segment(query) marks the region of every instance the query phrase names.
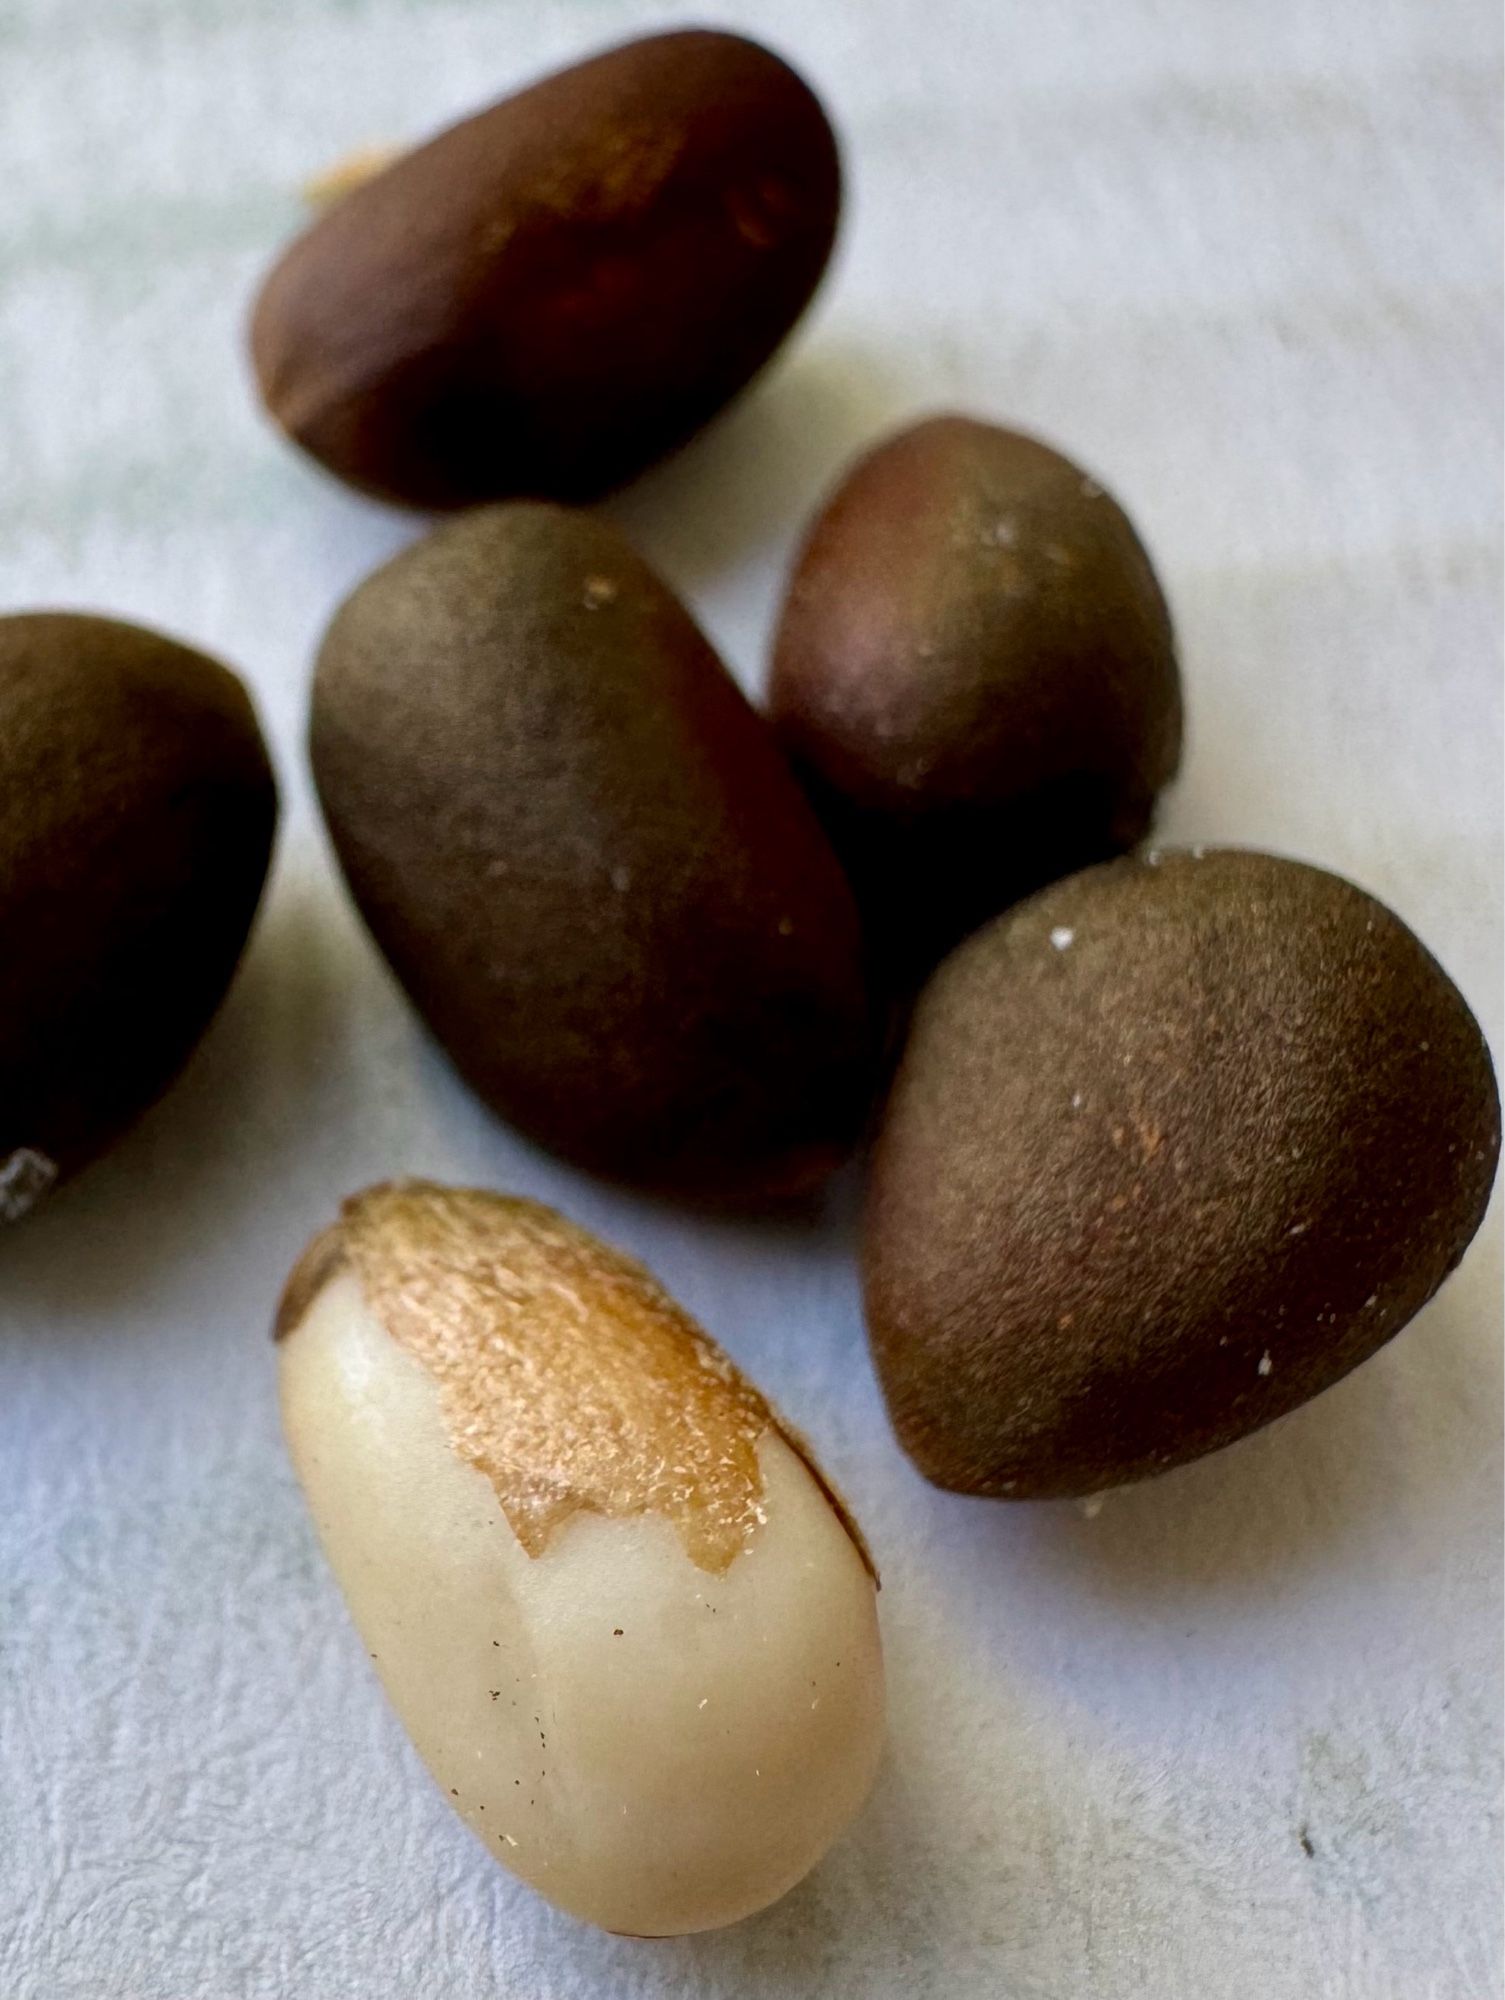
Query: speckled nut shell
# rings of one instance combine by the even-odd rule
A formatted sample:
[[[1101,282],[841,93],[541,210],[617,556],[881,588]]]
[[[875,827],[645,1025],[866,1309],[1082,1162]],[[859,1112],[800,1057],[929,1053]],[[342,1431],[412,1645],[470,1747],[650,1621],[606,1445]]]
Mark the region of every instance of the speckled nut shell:
[[[876,1148],[865,1226],[864,1279],[872,1347],[900,1442],[929,1479],[967,1493],[1020,1497],[1080,1495],[1159,1472],[1227,1444],[1303,1403],[1366,1359],[1415,1315],[1460,1261],[1485,1212],[1499,1149],[1499,1101],[1485,1040],[1457,989],[1405,925],[1376,900],[1330,873],[1257,853],[1213,850],[1122,861],[1064,881],[986,927],[946,961],[922,996]]]

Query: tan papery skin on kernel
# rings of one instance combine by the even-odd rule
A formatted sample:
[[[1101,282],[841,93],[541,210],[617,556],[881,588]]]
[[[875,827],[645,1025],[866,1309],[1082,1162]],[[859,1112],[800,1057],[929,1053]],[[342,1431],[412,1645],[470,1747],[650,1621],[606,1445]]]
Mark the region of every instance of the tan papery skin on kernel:
[[[544,1206],[519,1198],[410,1181],[376,1186],[344,1202],[339,1222],[313,1240],[289,1278],[276,1321],[279,1339],[293,1330],[330,1277],[351,1266],[378,1321],[431,1374],[455,1450],[487,1476],[523,1549],[536,1558],[562,1522],[581,1510],[613,1518],[656,1512],[670,1521],[694,1564],[721,1574],[747,1545],[763,1517],[758,1442],[773,1427],[806,1462],[872,1571],[871,1559],[856,1526],[803,1445],[723,1353],[644,1268]]]
[[[329,207],[392,166],[402,155],[402,148],[371,144],[345,155],[304,182],[301,190],[302,198],[310,208],[320,209]]]

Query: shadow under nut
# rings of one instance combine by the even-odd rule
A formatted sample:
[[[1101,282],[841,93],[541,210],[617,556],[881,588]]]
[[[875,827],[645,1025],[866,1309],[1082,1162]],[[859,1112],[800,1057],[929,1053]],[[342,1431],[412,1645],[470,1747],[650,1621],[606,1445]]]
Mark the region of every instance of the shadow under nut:
[[[421,507],[448,508],[517,495],[585,501],[626,481],[693,435],[765,363],[802,313],[831,254],[841,197],[837,145],[820,104],[800,78],[771,52],[734,35],[691,31],[642,38],[551,76],[440,134],[340,199],[289,247],[264,284],[252,318],[251,353],[265,405],[289,436],[339,477],[376,496]]]

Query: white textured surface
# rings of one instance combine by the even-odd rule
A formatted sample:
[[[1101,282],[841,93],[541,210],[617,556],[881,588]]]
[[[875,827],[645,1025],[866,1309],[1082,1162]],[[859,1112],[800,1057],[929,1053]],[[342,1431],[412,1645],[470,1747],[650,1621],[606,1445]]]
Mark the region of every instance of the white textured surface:
[[[0,1246],[0,2000],[641,2000],[759,1995],[851,2000],[1482,2000],[1499,1992],[1499,1214],[1439,1303],[1384,1356],[1271,1434],[1101,1508],[972,1504],[927,1490],[892,1448],[863,1350],[849,1245],[850,1187],[808,1228],[699,1222],[587,1183],[522,1147],[471,1102],[426,1045],[338,892],[310,801],[300,743],[308,656],[332,604],[413,525],[352,500],[283,454],[252,413],[237,349],[243,304],[308,172],[352,145],[420,131],[595,43],[699,9],[609,0],[0,0],[0,587],[5,603],[103,607],[165,625],[236,660],[257,687],[288,797],[278,874],[242,980],[180,1087],[115,1155]],[[618,508],[754,679],[780,564],[817,487],[873,431],[920,408],[955,402],[1034,425],[1096,466],[1131,505],[1161,559],[1183,634],[1193,739],[1166,832],[1263,842],[1341,868],[1394,903],[1438,951],[1500,1042],[1498,24],[1490,0],[1073,0],[1023,7],[983,0],[727,0],[720,16],[784,46],[824,88],[843,126],[855,197],[838,272],[786,362],[715,431]],[[858,1831],[781,1907],[725,1935],[650,1946],[585,1933],[509,1883],[430,1790],[382,1701],[320,1561],[278,1437],[266,1317],[290,1256],[349,1186],[403,1170],[526,1189],[640,1252],[823,1447],[880,1552],[892,1689],[891,1756]]]

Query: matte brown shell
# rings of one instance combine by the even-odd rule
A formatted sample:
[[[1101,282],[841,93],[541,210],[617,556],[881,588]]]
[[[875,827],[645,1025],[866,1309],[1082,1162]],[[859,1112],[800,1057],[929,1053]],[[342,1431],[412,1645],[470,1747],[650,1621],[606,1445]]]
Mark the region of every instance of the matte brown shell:
[[[947,960],[922,996],[875,1152],[865,1225],[864,1282],[874,1354],[900,1442],[932,1481],[970,1493],[1020,1497],[1083,1494],[1158,1472],[1231,1442],[1301,1404],[1363,1361],[1411,1320],[1459,1261],[1485,1213],[1499,1149],[1499,1103],[1488,1050],[1470,1010],[1441,968],[1396,916],[1352,884],[1317,869],[1255,853],[1222,851],[1119,862],[1064,881],[985,928]]]
[[[432,1030],[481,1097],[541,1143],[596,1171],[716,1199],[782,1196],[820,1181],[850,1148],[865,1118],[872,1081],[873,1042],[856,912],[846,880],[766,723],[750,706],[682,606],[612,528],[587,514],[517,502],[451,521],[363,583],[335,619],[317,663],[311,733],[313,772],[342,867],[371,930]]]
[[[99,1154],[167,1088],[222,999],[241,954],[267,872],[276,817],[276,786],[250,700],[235,674],[187,646],[132,625],[73,613],[32,613],[0,618],[0,1222],[17,1218],[50,1186]]]

